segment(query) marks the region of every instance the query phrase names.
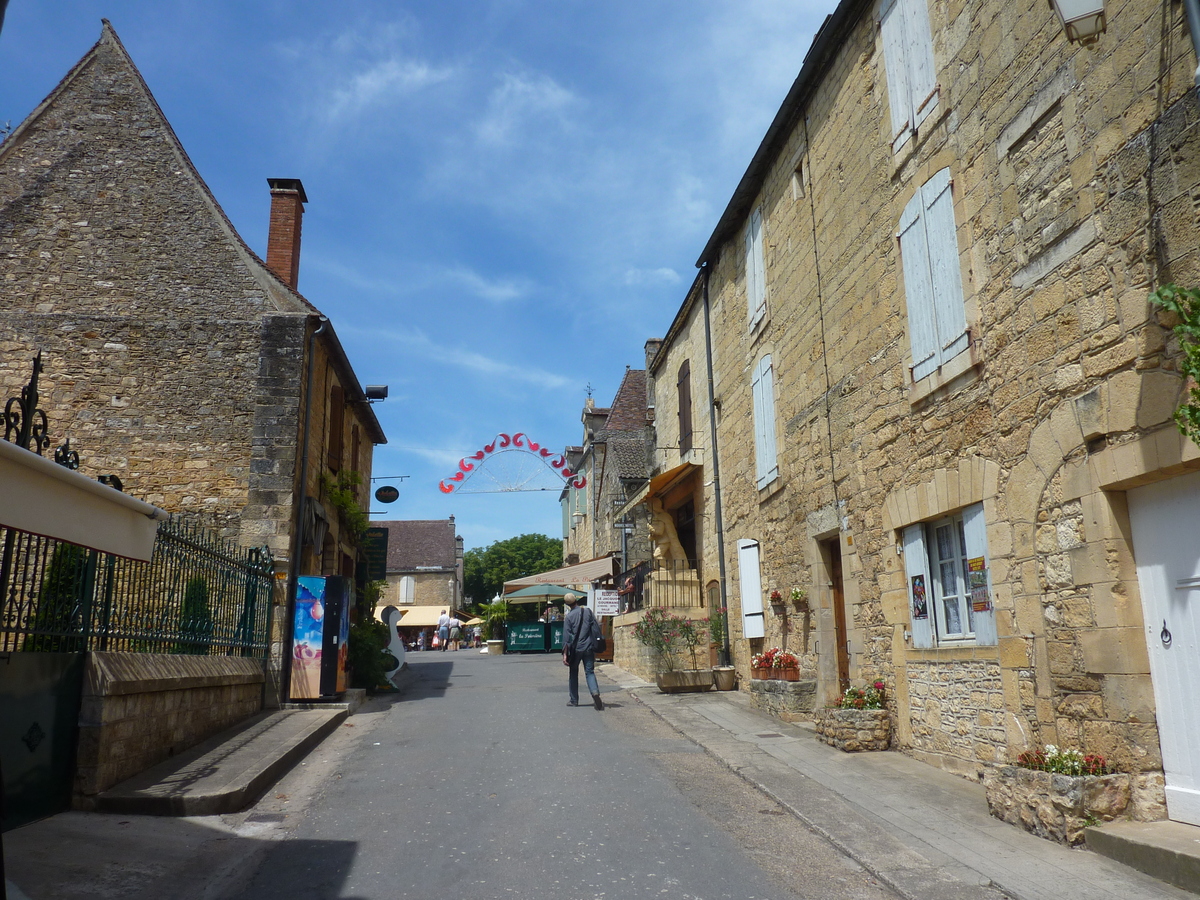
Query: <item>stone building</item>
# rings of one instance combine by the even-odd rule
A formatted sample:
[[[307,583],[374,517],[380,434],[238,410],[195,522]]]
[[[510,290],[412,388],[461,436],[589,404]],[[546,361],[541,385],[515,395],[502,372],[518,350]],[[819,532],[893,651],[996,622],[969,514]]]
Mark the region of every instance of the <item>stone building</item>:
[[[393,604],[402,609],[413,605],[459,609],[463,606],[463,538],[457,535],[455,521],[453,516],[445,520],[392,520],[373,523],[375,527],[388,529],[386,564],[386,588],[379,601],[381,605]]]
[[[27,379],[34,352],[43,351],[42,403],[58,436],[69,436],[87,473],[115,473],[129,493],[172,512],[196,514],[245,545],[267,545],[283,567],[300,552],[299,573],[354,575],[357,550],[350,523],[365,512],[373,446],[386,439],[330,322],[297,289],[304,188],[297,179],[270,179],[271,225],[266,264],[240,238],[197,172],[115,32],[105,20],[99,41],[0,147],[0,386],[11,396]]]
[[[1192,85],[1197,56],[1180,6],[1135,2],[1108,8],[1106,34],[1089,47],[1070,43],[1048,5],[844,0],[817,35],[802,68],[698,260],[702,275],[685,300],[654,367],[660,444],[655,472],[677,470],[664,383],[695,350],[705,311],[712,337],[714,400],[694,421],[715,415],[717,436],[705,482],[718,472],[722,514],[702,519],[704,578],[711,569],[718,528],[723,532],[735,660],[745,678],[751,652],[788,641],[824,705],[848,685],[883,679],[895,724],[893,747],[972,778],[1046,742],[1103,754],[1120,770],[1134,773],[1134,815],[1200,823],[1200,724],[1186,686],[1197,681],[1197,655],[1174,652],[1200,631],[1200,570],[1200,451],[1170,421],[1184,388],[1173,322],[1146,301],[1155,286],[1199,279],[1200,111]],[[767,593],[803,590],[804,602],[762,612]]]
[[[610,408],[596,407],[589,397],[582,413],[584,441],[580,448],[570,447],[563,453],[568,465],[585,477],[586,483],[580,489],[569,483],[559,498],[563,508],[564,558],[568,563],[608,556],[618,557],[624,570],[650,557],[648,518],[643,510],[637,509],[621,512],[628,498],[646,480],[648,456],[653,440],[645,370],[627,368]]]

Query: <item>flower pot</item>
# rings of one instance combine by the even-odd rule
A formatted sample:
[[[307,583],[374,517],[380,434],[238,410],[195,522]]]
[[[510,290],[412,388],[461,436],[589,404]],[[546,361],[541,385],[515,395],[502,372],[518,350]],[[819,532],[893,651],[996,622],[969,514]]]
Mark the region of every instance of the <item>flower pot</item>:
[[[737,683],[737,676],[736,669],[732,666],[714,667],[713,674],[715,686],[718,691],[731,691],[736,689]]]
[[[793,682],[799,681],[800,675],[798,667],[787,667],[774,670],[777,674],[773,677],[786,681]]]
[[[504,651],[504,640],[487,640],[487,651],[489,655],[502,655]]]
[[[691,692],[709,691],[713,685],[713,669],[693,669],[691,670],[680,670],[658,673],[656,677],[656,682],[660,691],[664,693]]]
[[[757,667],[752,667],[752,678],[756,680],[762,680],[768,678],[771,670],[769,668]]]

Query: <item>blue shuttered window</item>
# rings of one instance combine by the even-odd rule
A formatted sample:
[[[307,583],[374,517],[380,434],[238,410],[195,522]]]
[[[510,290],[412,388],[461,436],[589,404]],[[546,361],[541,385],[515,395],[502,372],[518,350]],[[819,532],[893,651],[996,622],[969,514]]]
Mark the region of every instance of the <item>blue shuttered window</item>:
[[[761,489],[777,478],[778,474],[775,433],[775,421],[772,358],[768,355],[763,357],[755,368],[752,379],[753,416],[755,439],[756,473],[757,487]]]
[[[903,146],[937,106],[938,96],[929,17],[926,0],[889,0],[883,7],[880,20],[893,133],[892,148],[897,151]]]
[[[918,381],[967,348],[969,343],[953,206],[953,196],[950,172],[948,168],[939,171],[915,193],[901,216],[898,232],[910,335],[913,380]]]
[[[744,539],[738,541],[739,581],[743,624],[743,636],[748,639],[753,638],[762,638],[765,634],[764,613],[761,580],[758,541]]]
[[[766,308],[765,264],[763,245],[763,228],[761,208],[755,208],[748,219],[745,239],[746,247],[746,282],[749,326],[753,328],[764,315]]]

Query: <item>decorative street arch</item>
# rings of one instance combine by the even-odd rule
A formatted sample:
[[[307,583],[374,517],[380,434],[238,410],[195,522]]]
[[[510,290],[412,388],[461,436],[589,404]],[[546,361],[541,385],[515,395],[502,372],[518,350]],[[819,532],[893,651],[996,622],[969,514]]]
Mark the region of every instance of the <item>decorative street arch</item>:
[[[584,488],[587,482],[585,477],[569,468],[565,457],[532,440],[523,431],[512,435],[501,433],[491,442],[460,460],[458,470],[453,475],[439,483],[439,489],[444,493],[465,493],[499,491],[547,490],[545,487],[529,487],[548,470],[576,489]],[[464,489],[471,477],[487,469],[492,485],[483,490]],[[530,460],[535,460],[541,465],[531,465]]]

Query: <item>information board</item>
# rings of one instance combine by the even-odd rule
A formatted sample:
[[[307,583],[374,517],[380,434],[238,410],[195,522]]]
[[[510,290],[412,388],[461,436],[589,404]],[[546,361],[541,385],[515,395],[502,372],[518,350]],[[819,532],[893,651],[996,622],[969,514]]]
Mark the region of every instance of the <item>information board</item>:
[[[591,604],[594,614],[598,616],[616,616],[619,612],[619,598],[618,591],[614,589],[598,589],[593,592]]]

